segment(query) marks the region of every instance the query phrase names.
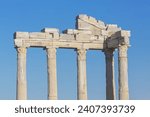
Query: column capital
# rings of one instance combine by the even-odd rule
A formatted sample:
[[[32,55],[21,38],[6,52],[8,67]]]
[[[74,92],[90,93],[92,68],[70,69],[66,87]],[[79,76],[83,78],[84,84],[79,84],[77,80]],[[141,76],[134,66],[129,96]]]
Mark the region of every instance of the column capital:
[[[127,57],[127,55],[128,45],[120,45],[118,48],[119,51],[118,54],[119,57]]]
[[[80,60],[86,60],[86,51],[88,50],[84,49],[78,49],[76,50],[77,52],[79,61]]]
[[[112,57],[114,54],[113,53],[115,49],[106,49],[102,51],[104,52],[104,53],[107,58],[112,58]]]
[[[48,58],[55,59],[56,57],[56,47],[47,47],[46,50]]]
[[[17,47],[16,49],[18,53],[26,54],[26,47]]]

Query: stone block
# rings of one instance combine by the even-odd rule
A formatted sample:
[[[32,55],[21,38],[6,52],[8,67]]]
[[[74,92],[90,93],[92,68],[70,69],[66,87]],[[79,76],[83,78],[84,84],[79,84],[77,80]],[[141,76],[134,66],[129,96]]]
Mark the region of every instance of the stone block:
[[[89,30],[93,28],[94,27],[100,29],[106,29],[106,27],[104,23],[105,22],[99,21],[101,20],[96,20],[96,19],[90,16],[85,15],[81,15],[77,20],[76,24],[76,28],[79,29],[89,29]]]
[[[81,33],[75,35],[76,40],[83,41],[90,41],[91,39],[91,35],[87,34],[79,34]]]
[[[17,39],[14,40],[15,47],[19,47],[23,46],[22,39],[19,40]]]
[[[48,38],[59,39],[59,29],[53,28],[45,28],[40,31],[47,33],[46,34],[46,38]],[[49,32],[49,36],[48,34]]]
[[[79,19],[78,20],[76,26],[77,29],[86,29],[86,30],[91,28],[91,24],[88,23]]]
[[[45,33],[45,38],[48,39],[52,39],[53,38],[53,34],[49,33]]]
[[[88,20],[88,16],[85,14],[81,14],[77,16],[77,19]]]
[[[70,34],[60,34],[60,40],[75,40],[75,39],[74,35]]]
[[[91,35],[91,40],[97,40],[98,38],[98,36],[96,35]]]
[[[103,25],[101,26],[105,26],[105,23],[103,21],[99,20],[97,21],[100,26]]]
[[[53,28],[45,28],[41,30],[41,32],[52,33],[59,33],[59,29]]]
[[[123,37],[130,37],[131,35],[130,36],[130,31],[122,30],[118,32],[122,34],[119,34]]]
[[[130,37],[130,31],[122,30],[115,32],[111,37],[112,39],[115,38],[128,37]]]
[[[29,39],[29,33],[27,32],[18,32],[14,33],[14,39]]]
[[[106,29],[105,23],[99,20],[98,19],[98,23],[97,26],[101,29]]]
[[[63,33],[70,34],[77,34],[78,32],[78,30],[74,29],[68,29],[64,31],[63,32]]]
[[[118,25],[111,25],[107,27],[108,35],[108,37],[113,37],[115,33],[121,30],[122,29],[116,26]]]
[[[33,32],[29,33],[30,40],[31,39],[45,39],[46,37],[45,38],[45,33],[41,32]]]
[[[92,34],[91,30],[79,30],[81,29],[77,30],[78,33],[83,34]]]
[[[118,28],[118,26],[114,24],[107,24],[107,30],[109,30],[113,29]]]
[[[92,30],[92,34],[95,35],[101,35],[101,30],[100,30],[97,28],[94,27],[90,30]]]
[[[101,40],[105,40],[105,37],[104,36],[96,35],[92,35],[91,40],[97,41]]]
[[[130,45],[130,42],[128,37],[121,37],[123,38],[119,38],[119,44],[122,45]]]
[[[116,25],[112,24],[109,24],[106,26],[108,31],[112,31],[115,32],[121,30],[121,28]]]
[[[110,48],[117,48],[119,44],[119,39],[113,39],[109,38],[108,40],[107,38],[107,47]]]
[[[73,30],[75,29],[68,29],[64,31],[64,33],[69,34],[79,34],[77,33],[86,34],[92,34],[91,30],[89,30],[85,29],[87,30],[83,29],[75,30],[77,29]]]
[[[105,40],[105,36],[98,36],[97,40],[103,40],[104,41]]]
[[[59,33],[49,33],[52,34],[53,39],[59,39],[60,36]]]
[[[108,35],[108,31],[104,30],[101,30],[101,35],[106,36]]]
[[[88,21],[93,24],[97,24],[98,23],[96,19],[93,17],[89,16],[89,17]]]

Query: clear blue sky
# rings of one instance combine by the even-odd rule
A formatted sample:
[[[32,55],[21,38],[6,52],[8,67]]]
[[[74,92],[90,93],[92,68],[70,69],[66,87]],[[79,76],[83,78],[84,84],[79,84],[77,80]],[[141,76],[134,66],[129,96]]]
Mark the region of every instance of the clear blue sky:
[[[0,80],[0,99],[15,99],[16,95],[16,67],[17,69],[16,58],[17,56],[14,47],[13,32],[20,31],[39,32],[42,28],[47,27],[51,27],[58,28],[61,30],[68,28],[74,28],[75,22],[75,17],[79,14],[86,14],[94,17],[98,19],[103,21],[108,24],[117,24],[124,29],[131,30],[131,46],[128,51],[129,63],[129,79],[130,99],[150,99],[150,45],[150,0],[82,0],[0,0]],[[28,92],[28,99],[47,99],[47,73],[46,54],[45,50],[38,48],[30,48],[27,52],[27,70]],[[76,54],[74,50],[69,50],[57,49],[57,65],[58,87],[59,99],[76,99],[76,84],[77,75],[76,60]],[[87,69],[88,91],[88,95],[89,99],[105,99],[105,62],[104,53],[100,51],[87,51]],[[116,52],[115,57],[116,74],[115,72],[116,80],[116,90],[117,88],[117,59]]]

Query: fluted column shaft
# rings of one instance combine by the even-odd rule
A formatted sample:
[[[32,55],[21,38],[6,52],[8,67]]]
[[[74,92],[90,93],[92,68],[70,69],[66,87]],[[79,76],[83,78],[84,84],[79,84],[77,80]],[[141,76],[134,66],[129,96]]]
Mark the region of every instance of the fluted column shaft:
[[[46,48],[47,54],[47,62],[48,76],[48,99],[51,100],[57,100],[57,80],[56,65],[56,48],[52,47],[48,48]]]
[[[86,100],[87,98],[87,88],[86,73],[86,49],[78,49],[77,52],[77,74],[78,72],[77,78],[78,76],[77,81],[77,94],[78,92],[77,96],[78,100]]]
[[[16,48],[17,50],[17,92],[16,99],[19,100],[26,100],[27,98],[27,88],[26,73],[26,48],[24,47],[20,47]]]
[[[105,50],[104,51],[105,55],[106,67],[106,99],[109,100],[114,100],[115,98],[115,88],[114,73],[114,59],[113,55],[114,49],[107,49]]]
[[[129,99],[128,83],[128,63],[127,52],[128,46],[126,45],[121,45],[120,47],[119,45],[118,52],[118,57],[119,63],[118,61],[119,65],[119,68],[118,66],[119,72],[119,99],[121,100],[125,100]]]

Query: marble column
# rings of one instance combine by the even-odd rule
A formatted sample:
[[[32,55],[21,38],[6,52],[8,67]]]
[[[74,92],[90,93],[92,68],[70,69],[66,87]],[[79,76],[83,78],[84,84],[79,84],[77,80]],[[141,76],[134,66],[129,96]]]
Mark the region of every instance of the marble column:
[[[56,65],[56,48],[54,47],[48,47],[50,48],[46,48],[47,54],[47,62],[48,76],[48,99],[51,100],[57,100],[57,80]]]
[[[27,98],[27,88],[26,73],[26,47],[20,47],[16,48],[17,50],[17,92],[16,99],[19,100],[26,100]]]
[[[119,66],[118,68],[119,72],[119,99],[121,100],[125,100],[129,99],[128,83],[128,63],[127,52],[128,46],[126,45],[120,45],[118,49],[118,58],[119,62],[118,60]]]
[[[114,72],[114,59],[113,55],[114,49],[108,49],[104,50],[105,55],[106,67],[106,99],[109,100],[114,100],[116,98],[115,93],[115,87]]]
[[[77,96],[78,100],[86,100],[87,98],[87,88],[86,73],[86,49],[77,49],[77,74],[78,72],[77,77],[78,77],[77,80],[77,94],[78,92]]]

